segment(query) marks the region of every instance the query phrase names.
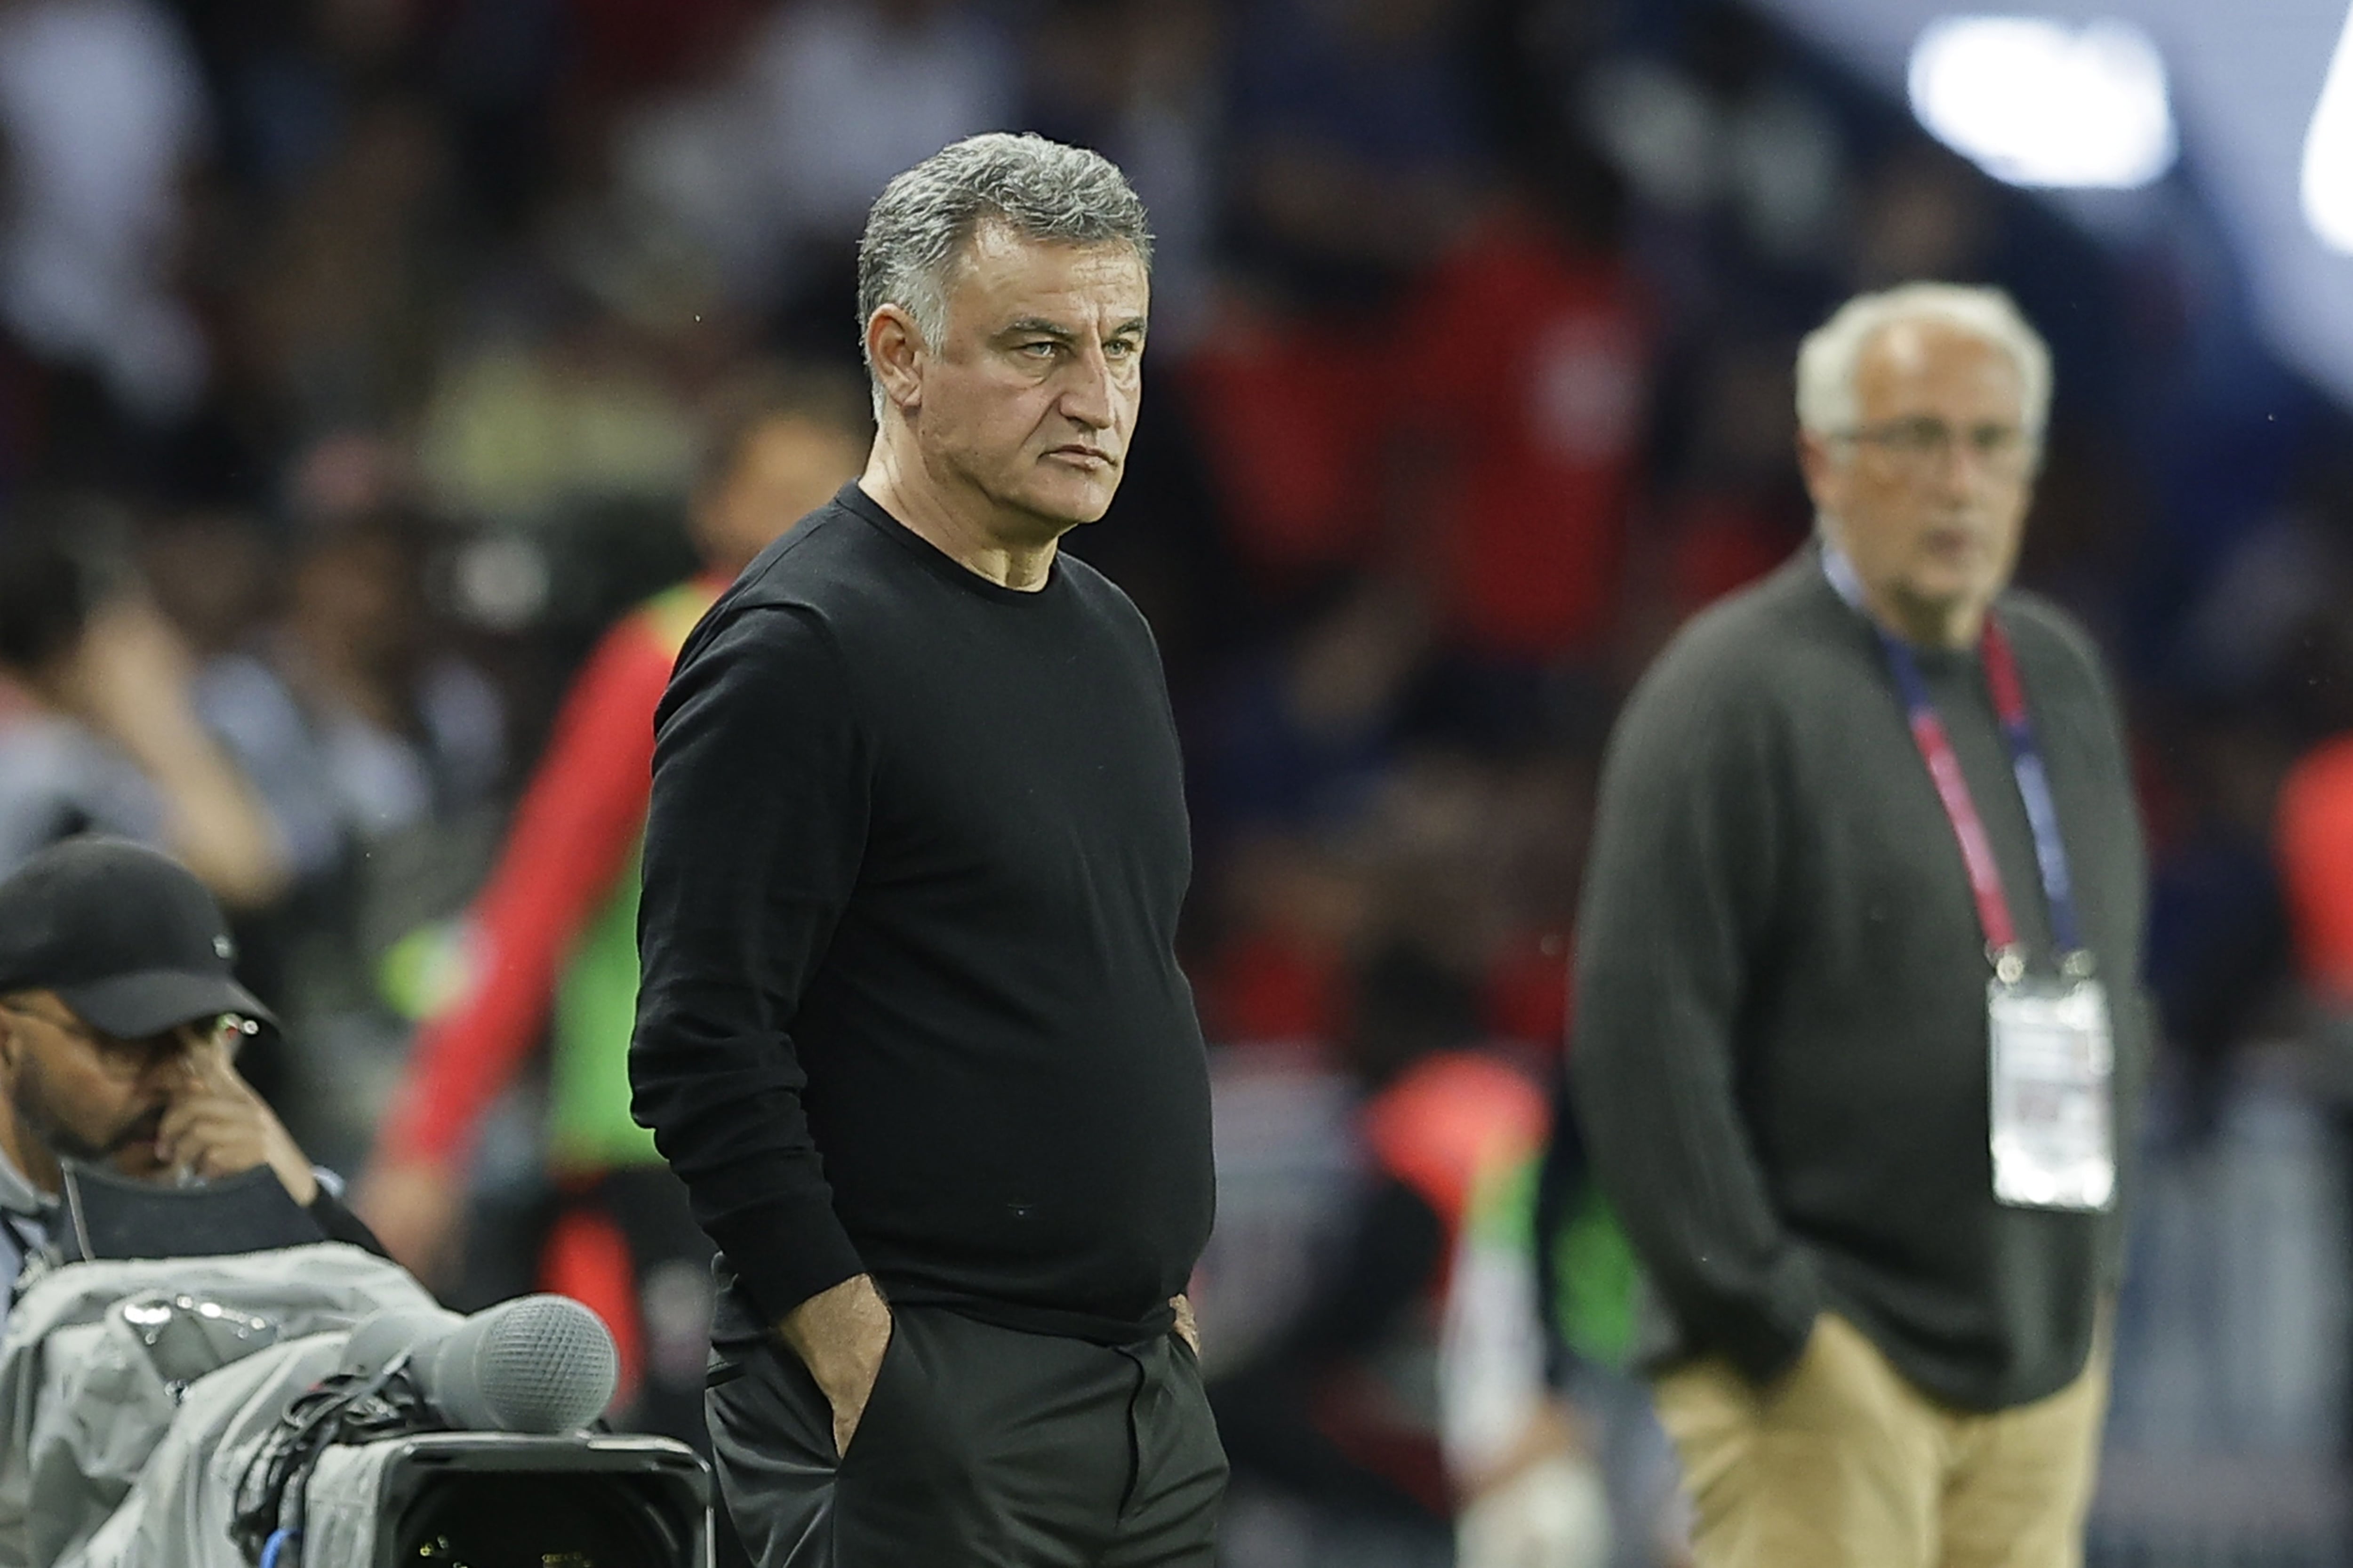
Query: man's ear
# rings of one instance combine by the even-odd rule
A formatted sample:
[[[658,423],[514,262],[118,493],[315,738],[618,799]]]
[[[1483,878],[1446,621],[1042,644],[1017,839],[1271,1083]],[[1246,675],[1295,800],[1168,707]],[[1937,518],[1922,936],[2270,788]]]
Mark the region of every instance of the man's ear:
[[[877,308],[867,322],[866,343],[869,358],[887,402],[906,416],[920,409],[923,373],[930,350],[912,315],[899,305],[886,302]]]
[[[1831,441],[1813,432],[1800,429],[1796,441],[1798,464],[1809,494],[1818,511],[1834,510],[1841,472],[1840,458]]]

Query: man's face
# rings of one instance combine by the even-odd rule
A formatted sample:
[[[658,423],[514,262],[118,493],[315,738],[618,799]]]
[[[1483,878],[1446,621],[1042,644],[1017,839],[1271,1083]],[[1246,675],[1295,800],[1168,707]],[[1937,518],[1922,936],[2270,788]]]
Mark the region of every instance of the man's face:
[[[1082,247],[1027,240],[1002,225],[984,223],[947,279],[944,341],[922,357],[917,405],[907,410],[919,441],[936,469],[986,500],[1001,518],[1032,521],[1041,540],[1103,516],[1118,488],[1137,415],[1149,294],[1147,273],[1134,248],[1124,242]]]
[[[2022,426],[2022,382],[2009,353],[1975,333],[1935,321],[1893,324],[1870,340],[1854,374],[1859,421],[1853,431],[1803,437],[1804,471],[1814,502],[1875,600],[1930,616],[1987,605],[2011,575],[2031,492],[2036,442]]]
[[[55,1181],[54,1161],[61,1157],[110,1165],[125,1175],[146,1180],[165,1168],[156,1151],[156,1137],[189,1053],[205,1037],[199,1025],[185,1025],[143,1040],[125,1041],[105,1036],[81,1021],[53,992],[37,991],[0,999],[0,1079],[19,1128],[35,1147],[20,1151],[29,1163],[51,1167],[25,1173],[46,1186]]]
[[[863,441],[843,427],[814,417],[780,414],[764,420],[747,434],[723,478],[696,502],[695,530],[698,542],[714,567],[737,572],[803,517],[826,503],[842,485],[857,475],[866,453]]]

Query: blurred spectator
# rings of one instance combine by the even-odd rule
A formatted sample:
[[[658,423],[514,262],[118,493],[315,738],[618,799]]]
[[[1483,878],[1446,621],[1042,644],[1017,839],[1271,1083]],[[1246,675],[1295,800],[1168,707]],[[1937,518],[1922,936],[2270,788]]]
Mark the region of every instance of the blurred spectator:
[[[1233,39],[1230,129],[1236,162],[1231,242],[1257,278],[1321,309],[1368,303],[1440,254],[1474,211],[1490,154],[1479,122],[1461,0],[1271,0],[1242,10]]]
[[[257,518],[236,510],[204,509],[165,515],[149,521],[139,531],[138,557],[140,574],[158,606],[186,642],[199,666],[245,647],[256,638],[277,603],[280,563],[272,539]]]
[[[1331,592],[1329,607],[1304,618],[1281,656],[1249,661],[1229,681],[1203,724],[1194,765],[1209,817],[1230,829],[1313,829],[1345,825],[1360,815],[1382,773],[1392,764],[1405,707],[1427,663],[1431,634],[1429,611],[1413,585],[1374,578],[1345,580]]]
[[[2295,968],[2332,1060],[2329,1079],[2340,1092],[2353,1088],[2353,1033],[2347,1029],[2353,1021],[2353,637],[2339,609],[2316,623],[2302,670],[2312,722],[2320,738],[2289,770],[2278,791],[2272,827],[2273,855],[2292,932]]]
[[[1187,396],[1235,524],[1235,548],[1261,591],[1279,597],[1337,564],[1422,568],[1407,538],[1421,519],[1401,416],[1419,396],[1413,356],[1402,341],[1399,296],[1465,233],[1487,197],[1492,155],[1475,110],[1463,19],[1455,0],[1380,0],[1377,5],[1283,0],[1245,10],[1232,37],[1226,249],[1235,270],[1184,371]]]
[[[424,479],[437,500],[466,516],[561,532],[581,509],[607,499],[665,502],[692,479],[695,433],[680,391],[641,335],[628,324],[585,310],[575,300],[556,330],[533,332],[511,329],[448,354],[426,402],[417,449]]]
[[[1678,387],[1682,429],[1653,465],[1654,495],[1632,542],[1619,659],[1629,673],[1646,667],[1675,628],[1704,606],[1762,576],[1786,558],[1803,538],[1810,522],[1808,503],[1787,459],[1795,438],[1787,371],[1794,345],[1780,337],[1740,334],[1706,342]]]
[[[504,719],[499,695],[477,668],[434,644],[424,585],[426,524],[402,515],[380,513],[311,529],[290,559],[289,597],[280,626],[250,650],[227,654],[204,669],[197,701],[207,721],[227,741],[261,789],[301,878],[330,875],[364,849],[420,825],[442,826],[489,802],[503,771]]]
[[[340,135],[320,167],[285,203],[258,239],[243,274],[239,298],[241,371],[261,377],[284,417],[300,432],[388,423],[413,408],[429,382],[441,330],[453,153],[441,119],[423,98],[386,93],[350,105],[341,117]]]
[[[2185,1131],[2208,1131],[2238,1045],[2287,1021],[2279,1003],[2294,967],[2285,887],[2306,896],[2320,892],[2329,878],[2325,842],[2306,837],[2326,819],[2289,809],[2316,797],[2283,792],[2294,753],[2268,721],[2200,706],[2171,714],[2147,727],[2163,741],[2182,819],[2153,872],[2147,936],[2151,988],[2190,1094],[2181,1120]],[[2327,947],[2317,924],[2307,927],[2316,980],[2328,971]],[[2325,748],[2306,782],[2326,773]],[[2274,837],[2274,802],[2283,836]]]
[[[1607,1560],[1608,1526],[1572,1418],[1544,1392],[1535,1337],[1527,1183],[1546,1127],[1542,1092],[1505,1060],[1481,1048],[1475,990],[1410,948],[1377,952],[1359,970],[1347,1060],[1366,1093],[1358,1128],[1371,1163],[1366,1184],[1351,1204],[1335,1264],[1313,1288],[1289,1327],[1212,1382],[1212,1399],[1238,1479],[1271,1487],[1314,1508],[1319,1562],[1456,1563],[1458,1513],[1464,1567],[1530,1561],[1528,1539],[1545,1542],[1544,1562],[1579,1565]],[[1516,1552],[1497,1550],[1504,1538],[1523,1542]]]
[[[1303,835],[1250,834],[1222,847],[1209,890],[1219,927],[1214,945],[1192,962],[1208,1037],[1244,1047],[1287,1046],[1320,1062],[1345,1034],[1352,1013],[1345,978],[1352,957],[1377,927],[1377,894],[1367,868],[1358,860]]]
[[[286,887],[290,867],[285,846],[251,784],[199,722],[189,651],[158,610],[98,556],[112,521],[101,509],[70,502],[45,510],[22,506],[0,531],[0,872],[62,837],[93,830],[143,840],[176,855],[232,910],[253,910],[272,902]]]
[[[1404,429],[1433,444],[1423,523],[1431,536],[1418,552],[1443,590],[1449,630],[1466,651],[1507,663],[1598,654],[1612,628],[1620,600],[1624,535],[1634,495],[1649,395],[1651,330],[1643,292],[1614,251],[1523,205],[1499,206],[1419,286],[1404,316],[1400,364]],[[1606,236],[1609,219],[1587,213],[1585,222]]]
[[[780,258],[786,270],[834,269],[839,245],[860,233],[870,205],[892,175],[949,142],[976,132],[1004,128],[1013,114],[1018,91],[1014,62],[988,12],[966,0],[797,0],[779,7],[765,34],[752,42],[746,59],[746,108],[755,139],[747,149],[760,181],[748,209],[771,215],[782,226]]]
[[[702,1444],[702,1355],[710,1321],[709,1244],[688,1215],[683,1192],[630,1113],[627,1065],[637,988],[638,855],[649,785],[655,708],[685,637],[746,563],[858,472],[869,428],[865,388],[854,377],[806,371],[747,376],[714,406],[689,523],[704,571],[653,598],[611,629],[575,682],[488,883],[467,916],[462,986],[419,1036],[355,1201],[397,1257],[427,1279],[448,1280],[462,1231],[468,1166],[484,1115],[546,1032],[552,1053],[545,1155],[560,1197],[539,1262],[540,1286],[589,1302],[615,1332],[623,1358],[620,1422]]]
[[[1215,0],[1051,0],[1030,20],[1029,94],[1031,128],[1054,139],[1095,148],[1122,166],[1152,214],[1154,238],[1152,325],[1155,353],[1183,353],[1193,343],[1209,308],[1217,191],[1220,52],[1226,18]]]
[[[707,86],[652,104],[625,130],[616,155],[625,186],[711,257],[729,297],[760,309],[793,304],[796,321],[814,312],[830,341],[853,307],[851,253],[870,205],[892,175],[965,134],[1008,128],[1018,101],[1016,64],[989,12],[965,0],[793,0],[777,5],[726,74]]]
[[[0,10],[0,138],[7,146],[8,215],[0,246],[0,315],[37,357],[95,374],[119,408],[151,425],[182,418],[193,409],[206,379],[206,350],[195,322],[175,291],[183,226],[182,185],[206,150],[210,114],[191,47],[171,12],[151,0],[16,0]]]
[[[1522,666],[1597,653],[1615,624],[1622,554],[1648,403],[1650,333],[1640,292],[1612,251],[1588,248],[1544,217],[1510,205],[1498,206],[1383,311],[1338,321],[1252,314],[1220,325],[1188,362],[1186,387],[1235,514],[1237,551],[1272,597],[1335,565],[1370,565],[1412,574],[1429,584],[1435,612],[1453,646],[1481,659]]]
[[[203,665],[193,687],[197,710],[259,791],[293,879],[283,905],[246,934],[249,965],[306,1049],[289,1055],[285,1108],[308,1144],[342,1168],[355,1163],[383,1090],[387,1057],[406,1030],[397,977],[404,947],[456,908],[480,876],[498,815],[505,763],[505,701],[481,672],[447,646],[426,603],[426,525],[400,511],[378,511],[305,526],[282,571],[284,601]],[[231,553],[171,595],[177,605],[237,591],[233,581],[206,586],[205,576],[237,563]]]
[[[1854,226],[1851,276],[1860,288],[1885,287],[1921,278],[1975,279],[1985,276],[1995,221],[1986,186],[1957,156],[1926,142],[1913,142],[1887,153],[1868,174]]]
[[[1780,266],[1823,259],[1830,248],[1844,196],[1845,151],[1840,131],[1819,95],[1793,70],[1774,32],[1746,5],[1715,1],[1684,8],[1680,47],[1672,56],[1628,51],[1596,64],[1578,89],[1596,141],[1648,202],[1668,214],[1694,218],[1720,209],[1756,257]]]

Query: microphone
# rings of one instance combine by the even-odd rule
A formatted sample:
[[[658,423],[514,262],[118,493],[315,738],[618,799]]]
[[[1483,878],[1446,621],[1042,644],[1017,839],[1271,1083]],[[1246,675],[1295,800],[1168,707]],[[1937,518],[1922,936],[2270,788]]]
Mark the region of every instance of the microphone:
[[[415,1352],[439,1342],[467,1320],[459,1314],[436,1308],[419,1310],[394,1309],[378,1310],[360,1321],[350,1334],[337,1372],[371,1379],[402,1352]]]
[[[409,1373],[429,1406],[459,1429],[554,1435],[580,1429],[604,1411],[617,1384],[619,1357],[609,1331],[591,1310],[566,1297],[543,1294],[521,1297],[466,1317],[444,1311],[385,1311],[369,1316],[353,1331],[340,1365],[344,1372],[372,1376],[405,1350],[411,1356]]]

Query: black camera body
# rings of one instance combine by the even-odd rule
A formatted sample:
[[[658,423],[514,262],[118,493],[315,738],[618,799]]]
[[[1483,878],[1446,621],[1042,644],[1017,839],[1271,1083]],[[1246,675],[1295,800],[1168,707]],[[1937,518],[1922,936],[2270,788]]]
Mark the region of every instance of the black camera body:
[[[692,1451],[666,1438],[430,1432],[327,1449],[310,1481],[302,1562],[356,1568],[704,1568],[711,1561],[709,1469]]]

